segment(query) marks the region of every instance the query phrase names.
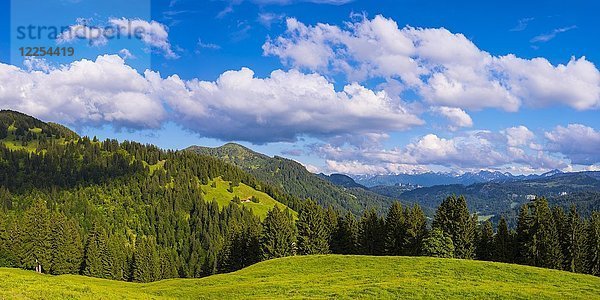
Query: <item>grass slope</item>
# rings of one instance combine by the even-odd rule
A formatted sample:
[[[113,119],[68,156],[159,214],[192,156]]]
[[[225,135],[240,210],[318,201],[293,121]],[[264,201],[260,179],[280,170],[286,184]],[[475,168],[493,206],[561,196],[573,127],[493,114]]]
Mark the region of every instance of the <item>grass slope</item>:
[[[394,199],[359,188],[348,189],[336,185],[310,172],[298,162],[278,156],[270,157],[234,143],[229,143],[220,147],[214,148],[195,146],[190,147],[185,150],[215,157],[235,165],[250,173],[262,181],[279,188],[285,192],[303,199],[310,198],[325,207],[331,206],[337,209],[345,209],[359,215],[367,208],[373,207],[382,213],[393,203]]]
[[[208,201],[216,200],[220,207],[223,207],[231,204],[233,198],[237,195],[242,201],[242,205],[248,208],[252,209],[253,213],[258,216],[262,220],[267,216],[268,211],[277,205],[280,209],[284,210],[288,207],[277,201],[267,194],[256,190],[251,187],[241,183],[236,187],[233,188],[233,194],[228,191],[230,183],[229,181],[225,181],[220,177],[210,181],[207,185],[201,185],[202,190],[205,192],[204,199]],[[247,200],[254,196],[259,200],[259,203],[248,202]],[[296,217],[298,213],[291,211],[292,215]],[[211,187],[214,182],[217,187]]]
[[[0,298],[65,299],[69,298],[100,299],[126,298],[131,299],[237,299],[258,298],[263,299],[312,298],[345,298],[404,299],[408,298],[431,299],[460,299],[469,298],[492,299],[600,299],[600,277],[508,264],[461,260],[418,257],[373,257],[328,255],[284,258],[263,262],[234,273],[211,276],[203,279],[175,279],[146,284],[128,283],[70,275],[54,277],[21,270],[0,268]]]

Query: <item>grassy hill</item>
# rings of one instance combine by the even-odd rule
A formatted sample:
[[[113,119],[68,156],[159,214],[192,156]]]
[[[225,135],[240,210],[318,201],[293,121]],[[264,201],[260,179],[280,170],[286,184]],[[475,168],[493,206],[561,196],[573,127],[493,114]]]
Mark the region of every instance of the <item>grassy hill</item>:
[[[225,181],[220,177],[210,180],[207,185],[202,185],[201,187],[204,192],[204,200],[209,201],[216,200],[220,207],[223,207],[232,204],[232,200],[236,195],[241,201],[241,205],[251,209],[255,215],[259,216],[261,220],[265,218],[269,210],[270,210],[277,205],[280,209],[284,210],[288,207],[277,201],[270,196],[263,192],[258,191],[249,186],[242,183],[235,187],[233,187],[233,192],[229,192],[230,181]],[[255,203],[250,200],[253,197],[259,202]],[[296,216],[297,212],[291,211],[292,215]]]
[[[383,196],[367,190],[355,187],[349,188],[338,186],[319,176],[310,172],[302,165],[295,161],[277,156],[271,157],[255,152],[250,149],[234,143],[229,143],[220,147],[214,148],[195,146],[190,147],[185,150],[205,155],[209,155],[233,164],[253,175],[262,181],[279,188],[285,192],[304,199],[311,198],[323,206],[331,206],[337,209],[344,209],[360,215],[366,208],[374,208],[381,212],[385,212],[392,203],[394,198]]]
[[[495,299],[600,299],[600,278],[591,276],[525,266],[486,262],[418,257],[379,257],[330,255],[294,257],[266,261],[233,273],[212,276],[201,279],[175,279],[145,284],[129,283],[70,275],[54,277],[23,270],[0,268],[0,298],[63,299],[69,298],[100,299],[126,298],[131,299],[193,299],[288,298],[348,298],[404,299],[408,298],[429,299],[462,299],[466,298]]]

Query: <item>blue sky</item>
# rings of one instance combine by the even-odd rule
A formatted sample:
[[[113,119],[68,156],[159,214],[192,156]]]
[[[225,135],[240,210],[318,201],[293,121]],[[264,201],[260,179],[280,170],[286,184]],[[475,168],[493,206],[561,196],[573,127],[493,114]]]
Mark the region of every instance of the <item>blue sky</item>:
[[[195,144],[213,146],[234,140],[266,154],[285,156],[302,162],[312,171],[355,173],[353,174],[440,171],[464,171],[489,169],[519,173],[541,172],[556,168],[568,170],[600,169],[600,72],[600,42],[596,37],[600,23],[594,13],[600,10],[600,4],[590,1],[546,1],[542,4],[523,1],[484,2],[466,1],[361,1],[336,0],[166,1],[14,0],[0,3],[0,107],[24,111],[45,120],[64,123],[87,135],[133,140],[156,144],[164,148],[179,149]],[[122,24],[144,28],[146,36],[125,36],[106,40],[97,37],[52,39],[17,38],[17,26],[83,26],[94,29],[119,28]],[[74,47],[75,56],[23,60],[19,47]]]

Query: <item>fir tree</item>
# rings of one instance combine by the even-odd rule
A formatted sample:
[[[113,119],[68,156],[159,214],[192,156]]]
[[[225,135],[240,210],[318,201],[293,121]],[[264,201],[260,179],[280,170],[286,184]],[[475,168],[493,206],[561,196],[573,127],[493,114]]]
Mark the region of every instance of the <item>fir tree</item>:
[[[52,262],[50,272],[55,275],[68,274],[75,274],[79,273],[83,256],[83,244],[78,225],[72,220],[68,220],[63,214],[56,214],[53,219],[52,238]]]
[[[295,255],[296,239],[296,230],[291,216],[286,209],[286,211],[281,211],[276,205],[267,215],[263,222],[263,230],[261,238],[261,249],[263,259],[269,259]]]
[[[385,241],[385,253],[389,255],[401,255],[405,253],[405,243],[407,240],[405,213],[404,210],[399,202],[394,202],[390,208],[387,215],[385,223],[386,230]]]
[[[352,213],[348,212],[343,216],[338,217],[338,225],[332,245],[332,252],[339,254],[358,254],[358,246],[359,228],[359,224],[355,217]]]
[[[597,276],[600,276],[600,212],[593,212],[588,224],[586,242],[586,252],[585,263],[586,273]]]
[[[473,258],[474,254],[474,250],[476,225],[476,220],[469,213],[465,198],[463,197],[450,196],[443,201],[437,210],[433,222],[432,227],[441,229],[444,233],[452,238],[453,243],[455,250],[454,256],[457,258]]]
[[[493,227],[491,221],[487,220],[479,227],[476,251],[478,259],[483,260],[489,261],[493,259],[494,253],[494,236]]]
[[[450,258],[454,257],[455,250],[454,247],[453,242],[449,235],[446,235],[442,230],[438,228],[434,228],[429,232],[428,236],[424,239],[423,243],[423,247],[422,254],[425,256],[437,257],[446,258]]]
[[[497,234],[494,237],[494,260],[501,262],[513,262],[514,246],[513,236],[509,230],[506,220],[502,215],[498,224]]]
[[[314,254],[324,254],[329,252],[329,232],[325,224],[324,213],[323,209],[311,200],[307,200],[304,204],[299,212],[298,219],[296,222],[298,233],[298,253],[307,255]]]
[[[380,255],[384,254],[385,248],[385,221],[380,217],[379,217],[374,209],[370,209],[365,212],[362,217],[360,222],[359,241],[359,253],[367,255]]]

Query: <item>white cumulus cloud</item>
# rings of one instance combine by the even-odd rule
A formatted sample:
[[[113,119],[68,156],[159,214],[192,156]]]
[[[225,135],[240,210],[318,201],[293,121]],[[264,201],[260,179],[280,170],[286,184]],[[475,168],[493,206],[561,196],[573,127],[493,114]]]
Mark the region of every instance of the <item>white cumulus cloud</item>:
[[[405,130],[425,123],[401,102],[390,98],[385,91],[375,91],[356,84],[350,84],[337,91],[325,77],[315,74],[305,74],[298,71],[273,71],[269,77],[259,78],[248,68],[224,72],[216,81],[184,80],[175,75],[164,78],[157,72],[146,70],[142,75],[126,64],[123,58],[117,55],[103,55],[94,61],[85,59],[54,68],[32,68],[36,65],[32,61],[29,71],[10,65],[0,63],[0,103],[2,107],[21,111],[46,120],[61,122],[72,125],[93,126],[111,123],[118,127],[139,128],[156,128],[170,120],[205,137],[261,143],[284,141],[293,141],[304,136],[331,138],[353,135],[366,137],[355,141],[362,143],[385,138],[387,132]]]
[[[100,125],[106,123],[111,123],[118,127],[143,128],[155,128],[161,126],[162,121],[166,118],[166,113],[160,100],[149,92],[150,85],[147,80],[135,70],[126,64],[122,58],[116,55],[106,55],[98,57],[95,61],[89,60],[80,60],[64,66],[43,71],[35,70],[23,70],[14,66],[0,63],[0,103],[2,107],[21,111],[43,119],[77,125]]]
[[[296,68],[300,68],[332,74],[344,74],[352,81],[363,81],[373,78],[400,80],[404,88],[417,91],[424,101],[434,105],[471,109],[496,108],[512,112],[518,111],[522,105],[541,107],[552,105],[565,105],[579,110],[599,108],[600,104],[600,73],[594,64],[584,57],[571,59],[567,64],[552,65],[546,58],[522,59],[513,55],[495,56],[479,48],[463,34],[451,32],[444,28],[416,28],[408,26],[400,28],[394,20],[379,15],[371,19],[363,18],[344,27],[325,24],[307,25],[293,18],[287,19],[287,31],[280,36],[267,40],[263,47],[264,54],[280,57],[281,61]]]
[[[598,131],[593,128],[580,124],[569,124],[567,127],[557,126],[554,130],[544,133],[549,142],[548,148],[553,151],[559,152],[567,157],[575,164],[589,165],[590,164],[598,164],[600,161],[600,131]]]
[[[447,118],[450,123],[450,130],[456,130],[461,127],[472,127],[473,123],[472,118],[463,110],[459,108],[455,108],[442,106],[443,107],[433,107],[432,110],[435,113]]]
[[[228,140],[245,140],[260,143],[278,141],[293,141],[303,135],[307,135],[325,137],[351,133],[356,134],[364,134],[403,130],[423,124],[422,120],[407,110],[402,104],[389,98],[384,91],[373,91],[357,84],[346,85],[341,91],[336,91],[332,83],[322,76],[315,74],[304,74],[298,71],[274,71],[268,78],[256,78],[252,70],[245,68],[237,71],[226,71],[214,82],[194,80],[184,81],[175,76],[164,79],[156,78],[152,80],[157,92],[179,116],[180,120],[189,128],[203,135]]]

